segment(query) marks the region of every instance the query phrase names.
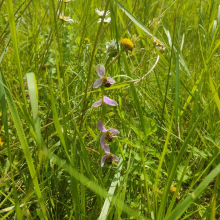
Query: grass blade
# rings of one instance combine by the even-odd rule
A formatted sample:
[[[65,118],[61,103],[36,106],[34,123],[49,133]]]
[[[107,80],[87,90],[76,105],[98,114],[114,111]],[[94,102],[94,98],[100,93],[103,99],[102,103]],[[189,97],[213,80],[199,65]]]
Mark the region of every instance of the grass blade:
[[[210,183],[220,172],[220,164],[218,164],[211,172],[199,185],[182,203],[177,206],[165,220],[176,220],[180,218],[181,216],[187,209],[192,203],[202,192]]]

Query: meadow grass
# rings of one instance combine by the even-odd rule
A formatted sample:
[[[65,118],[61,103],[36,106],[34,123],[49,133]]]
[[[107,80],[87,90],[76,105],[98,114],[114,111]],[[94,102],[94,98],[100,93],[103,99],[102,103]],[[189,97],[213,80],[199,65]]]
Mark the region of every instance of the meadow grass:
[[[220,171],[220,93],[219,60],[220,32],[220,5],[218,1],[142,0],[73,0],[68,2],[53,0],[21,0],[0,0],[0,219],[74,219],[78,220],[93,219],[151,219],[155,220],[196,219],[212,220],[220,219],[219,179]],[[104,84],[97,88],[93,83],[100,78]],[[118,130],[106,131],[100,124],[101,119],[106,129],[113,128]],[[103,16],[97,15],[96,8],[104,12]],[[98,72],[105,67],[105,76]],[[110,86],[106,76],[113,78]],[[105,138],[105,146],[100,139],[103,134]],[[103,157],[107,158],[103,167],[101,163]],[[108,152],[108,143],[112,154]]]

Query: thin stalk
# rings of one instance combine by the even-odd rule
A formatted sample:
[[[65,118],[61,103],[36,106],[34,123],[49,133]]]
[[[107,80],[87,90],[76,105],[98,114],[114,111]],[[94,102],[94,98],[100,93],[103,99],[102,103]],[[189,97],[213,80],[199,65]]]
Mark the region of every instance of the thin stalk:
[[[122,49],[114,59],[108,64],[106,68],[106,73],[107,71],[112,64],[119,58],[124,51],[124,49]]]

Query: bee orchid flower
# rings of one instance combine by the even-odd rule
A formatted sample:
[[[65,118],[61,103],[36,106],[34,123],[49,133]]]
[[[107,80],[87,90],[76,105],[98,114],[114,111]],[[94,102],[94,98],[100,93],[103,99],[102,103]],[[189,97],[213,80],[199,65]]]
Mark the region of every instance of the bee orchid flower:
[[[112,142],[113,138],[113,134],[114,135],[121,133],[116,129],[110,128],[111,129],[106,129],[103,124],[101,120],[98,121],[98,126],[99,130],[103,132],[104,134],[101,136],[100,141],[101,146],[103,150],[107,153],[105,146],[105,139],[109,141],[110,142]]]
[[[106,160],[108,164],[112,164],[113,161],[119,162],[119,158],[115,155],[110,152],[109,145],[107,144],[105,144],[104,149],[106,153],[102,158],[101,161],[101,167],[103,167],[105,163]]]
[[[109,77],[106,77],[105,74],[105,67],[102,65],[98,65],[97,70],[96,68],[97,74],[98,74],[100,78],[95,81],[93,85],[93,88],[97,88],[103,84],[105,87],[109,87],[113,84],[116,83],[115,80]]]

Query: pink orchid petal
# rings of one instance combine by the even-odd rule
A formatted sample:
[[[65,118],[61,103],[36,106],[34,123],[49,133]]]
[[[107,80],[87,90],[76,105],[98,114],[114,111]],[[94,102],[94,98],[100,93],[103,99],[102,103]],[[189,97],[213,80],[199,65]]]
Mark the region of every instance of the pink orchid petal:
[[[117,102],[105,96],[104,95],[104,99],[103,99],[106,104],[112,106],[117,106]]]
[[[96,80],[93,85],[93,88],[97,88],[102,85],[103,81],[103,80],[104,79],[100,78]]]
[[[98,123],[98,127],[100,131],[105,132],[107,131],[103,124],[101,120],[99,120]]]
[[[106,159],[108,155],[107,154],[103,156],[101,160],[101,167],[103,167]]]
[[[102,65],[98,65],[96,70],[98,74],[101,78],[105,75],[105,67]]]
[[[115,84],[117,82],[115,80],[109,77],[107,77],[107,81],[111,84]]]
[[[92,104],[92,107],[97,107],[101,105],[102,103],[102,99],[100,99],[100,100]]]
[[[101,136],[100,141],[100,143],[103,150],[104,150],[105,146],[105,133]]]
[[[104,150],[106,154],[110,154],[110,149],[108,144],[104,144],[104,149],[102,150]]]
[[[121,133],[116,129],[110,128],[111,129],[107,129],[107,131],[110,131],[113,135]]]

